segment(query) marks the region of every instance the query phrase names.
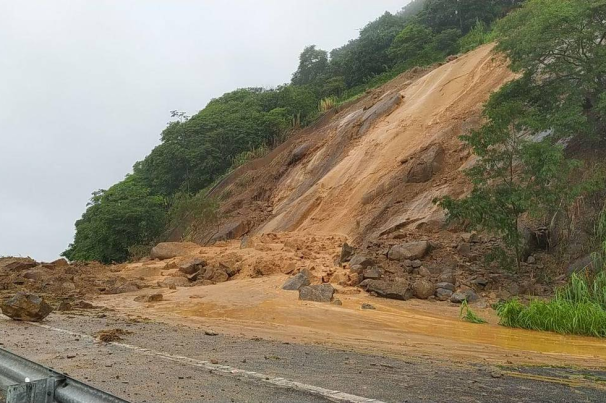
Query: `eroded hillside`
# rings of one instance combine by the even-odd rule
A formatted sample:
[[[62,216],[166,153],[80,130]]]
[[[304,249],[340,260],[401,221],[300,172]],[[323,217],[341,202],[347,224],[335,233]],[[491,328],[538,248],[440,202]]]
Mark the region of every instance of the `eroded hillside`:
[[[432,203],[434,198],[448,194],[459,195],[469,189],[461,171],[473,161],[470,152],[462,147],[458,137],[470,129],[478,126],[483,104],[492,93],[514,77],[504,60],[492,53],[492,46],[488,45],[433,69],[425,70],[416,69],[367,95],[335,116],[303,132],[261,161],[256,161],[236,172],[214,191],[215,195],[227,196],[224,205],[225,213],[232,217],[215,238],[238,237],[246,233],[297,232],[344,235],[358,243],[400,230],[434,231],[440,229],[444,217],[442,211]]]

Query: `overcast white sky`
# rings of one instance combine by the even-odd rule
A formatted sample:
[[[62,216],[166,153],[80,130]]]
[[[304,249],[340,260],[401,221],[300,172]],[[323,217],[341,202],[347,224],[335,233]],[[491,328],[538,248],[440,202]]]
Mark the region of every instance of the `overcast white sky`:
[[[396,12],[410,0],[6,0],[0,0],[0,255],[31,256],[39,260],[54,260],[73,239],[74,221],[80,217],[92,192],[121,180],[136,161],[144,158],[159,141],[159,136],[173,109],[196,113],[211,99],[235,88],[253,86],[274,86],[288,81],[298,62],[298,56],[305,45],[314,44],[329,51],[356,37],[360,28],[386,11]]]

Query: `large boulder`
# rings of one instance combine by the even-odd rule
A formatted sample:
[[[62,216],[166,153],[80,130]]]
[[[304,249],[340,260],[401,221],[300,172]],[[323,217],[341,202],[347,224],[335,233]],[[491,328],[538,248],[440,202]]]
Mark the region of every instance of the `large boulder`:
[[[445,153],[443,147],[439,145],[433,145],[419,156],[414,162],[408,174],[407,180],[411,183],[421,183],[429,181],[434,175],[442,169],[444,162]]]
[[[432,282],[425,279],[419,279],[413,284],[413,288],[414,296],[420,299],[427,299],[435,294],[435,287]]]
[[[199,251],[201,247],[195,243],[189,242],[164,242],[158,244],[151,250],[150,257],[153,259],[158,259],[163,260],[175,258],[175,257],[191,255]]]
[[[332,301],[335,290],[333,286],[329,284],[322,284],[320,285],[306,286],[299,289],[299,299],[301,300],[319,302],[330,302]]]
[[[36,322],[41,321],[49,315],[53,311],[52,307],[48,304],[40,297],[36,295],[20,292],[4,302],[1,306],[2,313],[14,320],[23,321],[29,321]]]
[[[292,277],[287,280],[282,287],[283,291],[284,290],[296,291],[303,287],[311,285],[310,278],[310,274],[308,270],[304,270]]]
[[[343,243],[342,249],[340,257],[340,263],[345,263],[350,261],[354,255],[355,253],[355,249],[347,243]]]
[[[410,260],[414,260],[421,259],[426,256],[429,251],[430,246],[429,242],[425,241],[419,241],[415,242],[410,242],[397,245],[394,246],[389,250],[388,257],[391,260],[403,261]]]
[[[406,301],[412,298],[414,294],[408,282],[403,280],[392,281],[380,280],[373,280],[369,279],[364,281],[359,285],[368,292],[373,293],[380,297],[392,299],[402,300]]]
[[[251,223],[246,220],[234,220],[236,221],[229,222],[225,224],[220,227],[215,235],[211,238],[210,243],[235,239],[239,239],[246,235],[250,230]]]

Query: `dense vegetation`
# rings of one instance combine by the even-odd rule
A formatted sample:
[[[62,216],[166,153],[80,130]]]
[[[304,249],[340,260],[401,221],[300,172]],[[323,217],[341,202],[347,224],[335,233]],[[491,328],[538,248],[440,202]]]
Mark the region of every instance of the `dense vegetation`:
[[[291,83],[273,89],[253,88],[239,89],[211,101],[202,111],[191,117],[176,112],[161,136],[161,143],[142,161],[135,164],[133,173],[109,189],[95,192],[82,218],[76,222],[76,237],[64,254],[70,260],[124,261],[135,247],[147,245],[160,238],[166,229],[188,202],[204,202],[200,193],[245,158],[253,150],[264,150],[279,144],[291,130],[312,123],[322,111],[387,81],[410,67],[432,64],[462,50],[467,50],[485,42],[490,24],[523,2],[518,0],[415,0],[397,14],[386,13],[362,29],[358,38],[330,52],[310,46],[302,51],[297,71],[293,74]],[[203,205],[214,205],[207,201]]]
[[[522,8],[510,14],[496,25],[495,34],[499,49],[511,59],[513,70],[520,73],[520,78],[505,86],[491,98],[484,112],[487,122],[481,129],[463,137],[480,158],[478,164],[467,172],[474,184],[474,190],[469,196],[459,200],[444,198],[439,202],[448,212],[450,217],[498,235],[518,262],[523,258],[524,243],[518,223],[522,216],[529,215],[549,221],[557,212],[569,209],[572,201],[581,195],[604,189],[603,172],[595,169],[592,179],[583,181],[575,173],[581,162],[567,159],[564,152],[564,145],[573,140],[601,146],[606,138],[606,0],[529,0]],[[526,305],[514,299],[497,308],[503,325],[538,330],[606,337],[606,268],[603,263],[606,247],[603,252],[594,256],[596,273],[575,274],[568,285],[558,291],[550,301],[535,300]],[[606,223],[602,222],[598,234],[606,242]]]
[[[580,162],[565,158],[563,143],[580,136],[588,141],[604,139],[606,110],[606,0],[530,0],[527,4],[500,21],[495,28],[499,49],[511,59],[513,69],[521,74],[520,78],[505,86],[492,97],[483,112],[488,122],[481,129],[463,137],[481,159],[468,173],[474,185],[473,194],[459,201],[444,197],[439,203],[448,210],[451,219],[457,219],[501,236],[506,246],[512,249],[518,262],[522,257],[523,240],[518,227],[519,219],[524,215],[551,217],[560,210],[566,210],[574,199],[583,193],[603,186],[598,174],[593,180],[582,183],[573,179]]]

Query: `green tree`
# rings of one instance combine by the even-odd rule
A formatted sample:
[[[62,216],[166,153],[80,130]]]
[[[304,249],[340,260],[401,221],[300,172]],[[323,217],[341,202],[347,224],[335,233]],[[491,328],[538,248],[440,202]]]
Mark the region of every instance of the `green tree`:
[[[519,263],[522,256],[522,236],[519,230],[519,219],[526,214],[541,216],[560,208],[565,209],[579,192],[581,187],[572,186],[571,175],[579,162],[565,159],[563,147],[553,144],[549,138],[543,139],[532,135],[527,124],[528,120],[523,118],[527,113],[526,89],[524,81],[516,81],[507,85],[500,91],[492,96],[484,112],[487,122],[481,129],[461,138],[471,147],[478,158],[477,163],[467,173],[474,187],[470,195],[459,200],[448,197],[439,200],[439,204],[447,210],[449,219],[467,223],[473,227],[488,231],[500,236],[506,245],[513,250]]]
[[[411,23],[398,34],[392,43],[388,52],[391,58],[397,63],[415,59],[433,42],[433,32],[428,28],[417,23]]]
[[[106,191],[102,190],[94,192],[86,211],[81,219],[76,222],[76,235],[74,241],[62,255],[70,260],[77,261],[95,260],[105,263],[120,262],[126,260],[129,256],[129,247],[136,245],[146,245],[153,241],[162,231],[166,223],[166,207],[163,198],[153,195],[137,175],[128,175],[126,179]]]
[[[535,92],[534,109],[537,123],[545,129],[551,129],[559,136],[567,136],[581,132],[587,135],[606,137],[606,0],[530,0],[520,9],[514,12],[497,24],[497,33],[500,49],[512,60],[512,67],[515,71],[523,73],[529,86],[540,90]]]
[[[305,48],[300,56],[298,69],[293,75],[292,80],[292,84],[297,85],[317,85],[325,79],[328,67],[328,54],[325,50],[316,49],[316,45],[312,45]]]

